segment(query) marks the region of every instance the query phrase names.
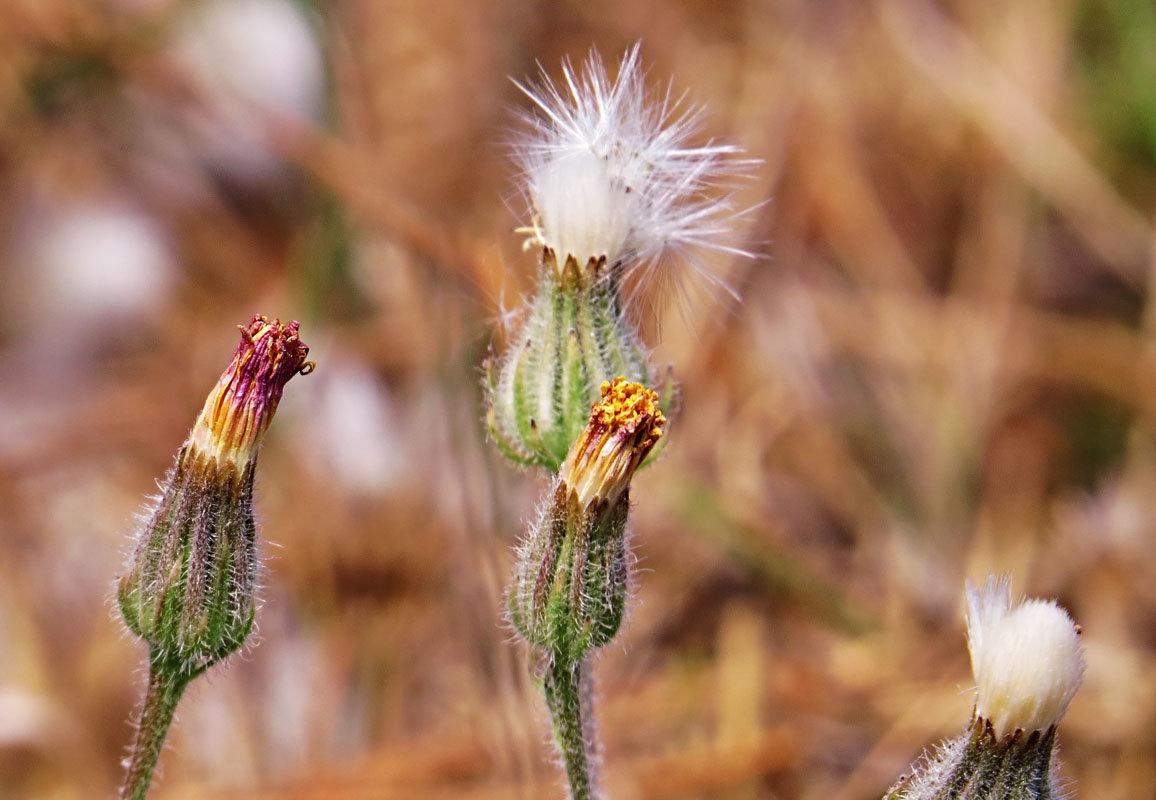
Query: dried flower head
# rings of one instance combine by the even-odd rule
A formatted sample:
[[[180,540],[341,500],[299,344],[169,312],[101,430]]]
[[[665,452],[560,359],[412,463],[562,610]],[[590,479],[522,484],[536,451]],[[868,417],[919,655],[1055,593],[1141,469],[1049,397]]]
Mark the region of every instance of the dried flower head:
[[[696,148],[688,144],[701,124],[702,108],[685,104],[668,89],[662,95],[647,96],[637,44],[625,53],[612,82],[597,52],[592,52],[577,72],[568,61],[563,64],[563,86],[559,86],[543,72],[538,85],[517,84],[536,106],[525,118],[529,131],[513,145],[531,207],[530,244],[544,247],[547,260],[563,271],[571,257],[579,268],[603,258],[612,269],[650,275],[663,257],[703,248],[748,255],[727,243],[736,214],[728,185],[754,162],[737,158],[741,148],[711,142]],[[717,283],[713,275],[699,269],[700,274]],[[694,259],[683,262],[698,269]]]
[[[1058,722],[1081,683],[1085,664],[1076,626],[1066,611],[1050,600],[1027,599],[1012,607],[1010,580],[990,577],[981,591],[969,583],[967,589],[968,603],[967,626],[972,665],[977,687],[976,715],[991,723],[997,738],[1021,729],[1027,732],[1046,730]]]
[[[149,646],[149,679],[120,797],[126,800],[144,800],[179,699],[190,681],[241,647],[253,625],[258,567],[253,492],[257,450],[288,382],[295,374],[312,371],[312,363],[304,361],[309,350],[298,338],[298,325],[256,315],[248,326],[240,326],[241,342],[206,403],[162,486],[162,493],[140,530],[127,572],[118,582],[117,599],[128,628]]]
[[[190,435],[188,444],[192,455],[217,461],[218,465],[233,464],[240,472],[254,456],[262,436],[269,426],[288,380],[294,375],[311,371],[313,366],[305,361],[309,349],[300,340],[296,320],[286,324],[258,315],[246,326],[239,325],[241,340],[229,365],[208,397]]]
[[[313,367],[305,359],[309,349],[298,339],[298,322],[283,323],[256,315],[248,326],[239,326],[242,339],[232,359],[211,393],[162,488],[162,494],[140,532],[127,574],[120,580],[118,597],[128,628],[149,643],[151,650],[185,671],[201,669],[236,650],[247,636],[252,621],[257,570],[254,515],[252,497],[257,448],[272,419],[288,379]]]

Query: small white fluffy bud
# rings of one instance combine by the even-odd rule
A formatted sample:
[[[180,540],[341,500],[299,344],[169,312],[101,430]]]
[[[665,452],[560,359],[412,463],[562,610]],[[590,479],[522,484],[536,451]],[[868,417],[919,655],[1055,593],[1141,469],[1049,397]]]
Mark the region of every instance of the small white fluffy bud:
[[[981,591],[968,581],[967,590],[968,604],[967,623],[970,654],[977,690],[976,715],[991,723],[998,738],[1020,729],[1025,731],[1044,730],[1058,722],[1081,683],[1085,666],[1077,627],[1065,610],[1051,601],[1026,599],[1012,608],[1010,579],[990,577]]]
[[[702,109],[684,105],[669,93],[649,96],[645,90],[637,45],[625,53],[613,82],[595,51],[577,71],[566,61],[560,86],[543,74],[538,85],[517,84],[536,107],[524,116],[528,129],[513,143],[532,217],[529,244],[550,247],[560,268],[571,255],[580,266],[605,255],[607,263],[646,277],[670,254],[701,248],[750,255],[727,244],[736,214],[728,186],[754,162],[737,158],[740,148],[710,143],[695,148],[688,144],[700,125]],[[699,268],[692,256],[681,261],[689,267]],[[699,270],[709,280],[718,280]]]

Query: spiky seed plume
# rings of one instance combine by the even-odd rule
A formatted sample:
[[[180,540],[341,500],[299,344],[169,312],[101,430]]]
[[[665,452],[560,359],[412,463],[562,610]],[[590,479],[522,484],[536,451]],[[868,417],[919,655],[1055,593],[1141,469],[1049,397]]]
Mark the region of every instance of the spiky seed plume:
[[[702,268],[693,251],[703,248],[749,256],[728,242],[737,215],[732,192],[738,177],[755,162],[740,158],[741,148],[710,142],[698,147],[689,144],[701,126],[703,109],[673,96],[671,88],[653,97],[646,92],[637,44],[625,53],[614,80],[610,79],[598,53],[592,51],[579,70],[564,61],[562,83],[555,83],[543,71],[537,84],[517,84],[534,105],[525,116],[526,132],[513,143],[531,212],[528,243],[552,250],[560,270],[571,255],[579,266],[604,257],[611,268],[645,280],[656,275],[658,264],[688,266],[710,281],[722,285],[714,275]]]

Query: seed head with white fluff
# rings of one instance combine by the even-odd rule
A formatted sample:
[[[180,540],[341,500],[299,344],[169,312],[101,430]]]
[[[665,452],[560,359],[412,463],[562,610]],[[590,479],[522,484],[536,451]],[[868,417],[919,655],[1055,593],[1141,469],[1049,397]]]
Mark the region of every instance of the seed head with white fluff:
[[[677,260],[697,270],[692,251],[700,248],[749,255],[726,242],[737,215],[732,199],[734,180],[754,162],[739,158],[741,148],[709,142],[696,148],[688,144],[701,124],[702,108],[687,105],[667,91],[652,97],[646,92],[638,44],[625,53],[613,82],[598,54],[593,51],[578,71],[566,61],[561,86],[544,74],[536,85],[517,84],[535,105],[524,117],[528,129],[513,145],[531,210],[528,245],[551,249],[560,270],[571,255],[579,268],[604,256],[610,268],[648,278],[668,256],[685,256]],[[718,283],[708,272],[699,273]]]
[[[990,577],[981,591],[969,582],[967,589],[968,603],[967,623],[970,654],[977,687],[976,715],[991,723],[997,738],[1019,730],[1043,732],[1058,722],[1081,683],[1085,665],[1077,627],[1065,610],[1051,601],[1027,599],[1012,607],[1010,580]]]

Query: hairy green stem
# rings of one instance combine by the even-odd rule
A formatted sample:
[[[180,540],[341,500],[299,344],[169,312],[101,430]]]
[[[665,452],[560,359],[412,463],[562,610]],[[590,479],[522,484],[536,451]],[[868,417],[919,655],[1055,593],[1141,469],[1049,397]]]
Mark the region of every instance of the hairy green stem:
[[[168,731],[172,723],[177,705],[186,687],[201,670],[191,673],[174,666],[161,657],[155,650],[150,654],[148,686],[121,793],[122,800],[143,800],[147,796],[153,774]]]
[[[594,800],[596,793],[593,759],[593,741],[587,734],[588,715],[590,710],[589,683],[586,675],[587,659],[572,661],[554,658],[547,667],[543,684],[545,697],[551,716],[554,737],[563,758],[571,790],[571,800]]]

